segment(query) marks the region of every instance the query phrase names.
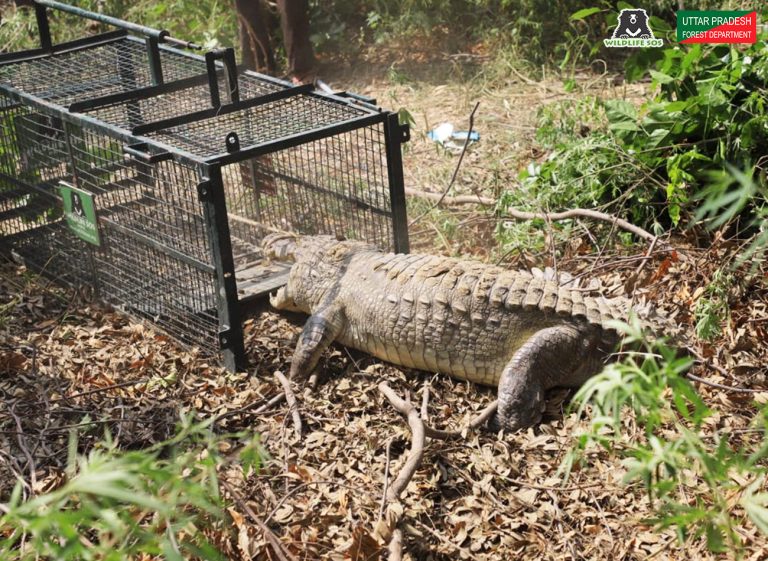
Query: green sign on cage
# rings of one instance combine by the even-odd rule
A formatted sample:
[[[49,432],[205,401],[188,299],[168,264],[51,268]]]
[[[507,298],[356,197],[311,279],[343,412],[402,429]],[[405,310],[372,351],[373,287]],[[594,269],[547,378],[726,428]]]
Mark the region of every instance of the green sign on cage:
[[[73,233],[85,241],[97,246],[101,245],[94,198],[93,194],[60,180],[58,188],[63,202],[64,217],[68,226]]]

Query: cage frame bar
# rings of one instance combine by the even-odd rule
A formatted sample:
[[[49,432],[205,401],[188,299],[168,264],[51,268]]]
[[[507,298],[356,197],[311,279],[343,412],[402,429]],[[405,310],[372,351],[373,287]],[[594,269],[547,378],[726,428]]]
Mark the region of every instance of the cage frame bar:
[[[120,103],[131,101],[138,101],[152,98],[156,96],[179,91],[189,88],[206,84],[209,78],[207,73],[186,78],[138,88],[124,92],[121,92],[98,97],[94,97],[84,101],[74,102],[69,105],[68,110],[72,112],[82,113]]]
[[[218,301],[219,339],[220,350],[224,366],[229,370],[236,371],[245,368],[246,359],[244,341],[242,312],[237,291],[236,275],[223,180],[220,166],[203,164],[199,166],[200,183],[198,185],[198,196],[204,207],[205,223],[209,238],[209,244],[216,273],[216,297]]]
[[[193,123],[214,118],[247,109],[286,99],[306,93],[312,86],[307,84],[242,101],[221,105],[218,91],[216,87],[216,95],[212,97],[212,102],[216,101],[220,105],[215,105],[211,108],[139,125],[132,129],[133,135],[142,136],[163,131],[174,127]],[[201,159],[208,161],[205,157]]]
[[[393,226],[394,248],[396,253],[409,253],[408,223],[407,218],[401,145],[410,139],[410,131],[408,125],[400,125],[397,113],[389,113],[386,118],[385,125],[386,148],[388,175]]]
[[[75,15],[82,18],[89,19],[141,35],[148,37],[153,37],[160,40],[170,35],[169,31],[162,29],[156,29],[145,26],[103,14],[66,4],[53,0],[34,0],[36,10],[40,7],[46,10],[53,9]]]

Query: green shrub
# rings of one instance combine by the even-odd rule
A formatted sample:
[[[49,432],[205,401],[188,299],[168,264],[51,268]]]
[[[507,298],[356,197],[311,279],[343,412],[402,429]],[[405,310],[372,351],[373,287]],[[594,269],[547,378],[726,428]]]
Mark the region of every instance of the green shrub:
[[[707,407],[684,375],[691,361],[677,356],[672,348],[663,342],[646,343],[637,325],[622,327],[631,340],[643,344],[644,352],[630,354],[623,362],[609,366],[599,375],[591,379],[579,390],[574,400],[579,413],[590,412],[588,429],[577,437],[577,443],[560,469],[569,474],[575,463],[586,462],[585,452],[599,447],[624,457],[626,484],[639,484],[646,490],[656,515],[648,521],[660,529],[674,528],[681,542],[694,538],[703,538],[712,552],[732,551],[738,558],[744,544],[737,528],[751,523],[763,534],[768,535],[768,496],[766,492],[768,449],[768,407],[761,406],[754,420],[754,439],[714,427],[710,421],[716,412]],[[637,425],[642,428],[642,436],[631,440],[626,437],[626,410],[633,411]]]
[[[138,0],[134,2],[123,0],[84,0],[77,2],[78,7],[135,22],[151,27],[168,30],[175,37],[200,43],[207,48],[237,45],[237,18],[233,7],[230,3],[213,0],[163,0],[159,2],[148,0]],[[12,51],[39,47],[37,26],[33,10],[25,8],[17,9],[8,7],[3,11],[0,29],[0,51]],[[55,41],[62,42],[80,37],[89,32],[113,30],[110,26],[85,21],[78,17],[54,10],[49,10],[52,35]]]
[[[753,228],[765,228],[766,172],[751,172],[768,151],[768,35],[764,33],[754,45],[742,46],[673,45],[663,49],[642,49],[626,61],[628,80],[650,75],[657,95],[638,107],[626,100],[588,101],[592,115],[602,113],[604,119],[584,119],[583,107],[558,105],[540,112],[538,141],[550,153],[544,162],[531,164],[521,175],[522,187],[502,195],[500,207],[510,204],[532,210],[532,204],[551,211],[581,206],[600,207],[657,233],[666,228],[687,225],[692,218],[706,218],[695,211],[703,199],[713,201],[713,190],[718,190],[719,204],[737,205],[739,214],[753,219]]]
[[[734,280],[732,275],[719,269],[714,274],[712,280],[701,297],[697,301],[694,309],[695,329],[698,337],[705,340],[711,340],[716,338],[722,333],[722,324],[730,317],[730,310],[728,304],[728,293]]]
[[[23,561],[40,559],[73,560],[123,560],[144,554],[162,556],[169,561],[196,558],[208,560],[226,559],[206,537],[206,530],[218,525],[218,531],[227,536],[222,500],[219,494],[217,470],[225,460],[219,450],[223,439],[212,434],[206,423],[193,425],[188,418],[182,418],[182,426],[175,438],[140,451],[124,451],[117,449],[109,437],[86,456],[76,456],[77,443],[73,435],[70,444],[70,459],[66,482],[57,489],[23,501],[21,484],[17,485],[8,503],[0,506],[4,515],[0,521],[0,558],[7,561]],[[251,437],[240,449],[237,456],[245,472],[259,467],[262,452],[257,441]]]

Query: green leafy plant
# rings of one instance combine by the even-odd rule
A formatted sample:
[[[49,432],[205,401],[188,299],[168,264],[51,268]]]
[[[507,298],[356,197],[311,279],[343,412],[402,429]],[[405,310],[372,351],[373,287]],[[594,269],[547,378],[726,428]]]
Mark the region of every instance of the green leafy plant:
[[[540,112],[537,139],[548,154],[545,160],[533,163],[520,175],[522,186],[503,194],[501,204],[520,203],[524,209],[534,201],[542,208],[556,210],[586,205],[601,208],[656,232],[685,225],[706,215],[697,212],[698,205],[707,210],[726,203],[734,210],[722,219],[745,218],[742,223],[765,232],[765,195],[768,184],[763,164],[768,142],[768,41],[759,40],[752,46],[672,44],[663,49],[640,49],[625,62],[626,76],[631,80],[650,75],[656,95],[639,106],[622,99],[587,102],[598,117],[583,125],[584,104],[566,107],[559,103]],[[605,16],[598,8],[584,8],[571,16],[577,22]],[[651,26],[663,33],[671,32],[669,25],[653,20]],[[719,188],[718,199],[709,195]],[[761,170],[747,174],[739,170]]]
[[[53,491],[23,501],[21,484],[17,485],[8,503],[0,506],[4,515],[0,521],[0,558],[10,561],[22,561],[44,558],[61,560],[120,560],[144,554],[175,560],[194,558],[217,561],[225,558],[208,539],[205,529],[221,523],[225,516],[218,488],[217,469],[226,461],[219,450],[222,439],[211,432],[207,423],[193,423],[190,417],[183,417],[180,429],[175,438],[140,451],[120,451],[109,437],[86,456],[76,455],[77,442],[74,436],[70,439],[70,459],[66,482]],[[257,438],[240,436],[247,439],[236,455],[245,472],[259,467],[262,454]]]
[[[696,323],[695,329],[698,336],[705,340],[713,340],[722,333],[722,324],[729,317],[728,296],[729,290],[733,282],[733,276],[718,269],[714,274],[712,279],[705,292],[697,301],[694,310],[694,315]]]
[[[738,259],[737,264],[750,259],[754,268],[764,261],[765,252],[768,247],[768,185],[765,180],[758,182],[753,179],[755,172],[754,168],[745,172],[726,164],[723,170],[710,172],[709,181],[696,197],[700,202],[695,215],[696,220],[703,222],[710,229],[720,228],[730,223],[744,213],[745,208],[751,208],[751,216],[746,221],[746,228],[753,232],[752,241]]]
[[[608,366],[601,374],[589,380],[574,397],[575,406],[580,414],[589,413],[589,427],[577,437],[576,445],[560,468],[568,474],[576,463],[585,461],[585,452],[597,446],[624,457],[626,484],[640,484],[646,491],[656,514],[648,522],[661,529],[674,528],[680,541],[703,538],[712,552],[732,551],[738,554],[743,544],[737,527],[750,523],[768,535],[768,499],[765,461],[768,457],[768,441],[765,430],[768,425],[768,408],[763,405],[755,421],[756,438],[745,439],[724,430],[713,430],[710,422],[715,412],[706,405],[684,375],[691,363],[690,359],[676,356],[676,351],[663,341],[646,342],[638,324],[617,325],[632,343],[640,345],[642,352],[630,352],[622,362]],[[630,440],[625,437],[627,410],[631,410],[642,435]]]
[[[160,1],[140,0],[133,2],[122,0],[84,0],[76,3],[80,8],[109,15],[161,29],[166,29],[174,36],[200,43],[209,49],[225,45],[237,45],[237,18],[233,7],[230,3],[219,0],[164,0]],[[37,26],[33,10],[25,8],[14,8],[12,4],[3,10],[0,28],[0,51],[11,51],[39,47]],[[84,34],[112,30],[109,26],[94,23],[88,24],[76,16],[52,10],[49,15],[52,35],[56,43],[71,40]]]

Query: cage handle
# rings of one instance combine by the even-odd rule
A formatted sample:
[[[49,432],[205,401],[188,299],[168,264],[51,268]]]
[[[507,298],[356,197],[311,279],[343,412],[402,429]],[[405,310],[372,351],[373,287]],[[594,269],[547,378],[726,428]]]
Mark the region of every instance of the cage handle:
[[[205,54],[211,101],[212,107],[220,107],[222,104],[219,90],[217,68],[216,61],[221,60],[225,68],[225,79],[227,91],[227,103],[236,103],[240,101],[239,88],[235,55],[233,48],[211,50]]]
[[[90,11],[53,0],[35,0],[35,8],[38,13],[38,24],[40,24],[41,18],[40,7],[54,9],[60,11],[70,13],[85,18],[101,22],[118,28],[127,30],[148,37],[152,37],[161,42],[167,42],[176,45],[192,49],[200,50],[202,47],[193,43],[173,38],[168,30],[159,30],[137,24],[99,13]],[[46,19],[45,30],[40,27],[41,38],[41,42],[48,42],[50,47],[50,34],[48,29]],[[47,48],[44,43],[43,48]]]
[[[144,142],[130,145],[125,145],[123,148],[124,153],[129,156],[145,163],[152,164],[170,159],[172,158],[172,154],[169,152],[150,153],[148,144]]]

